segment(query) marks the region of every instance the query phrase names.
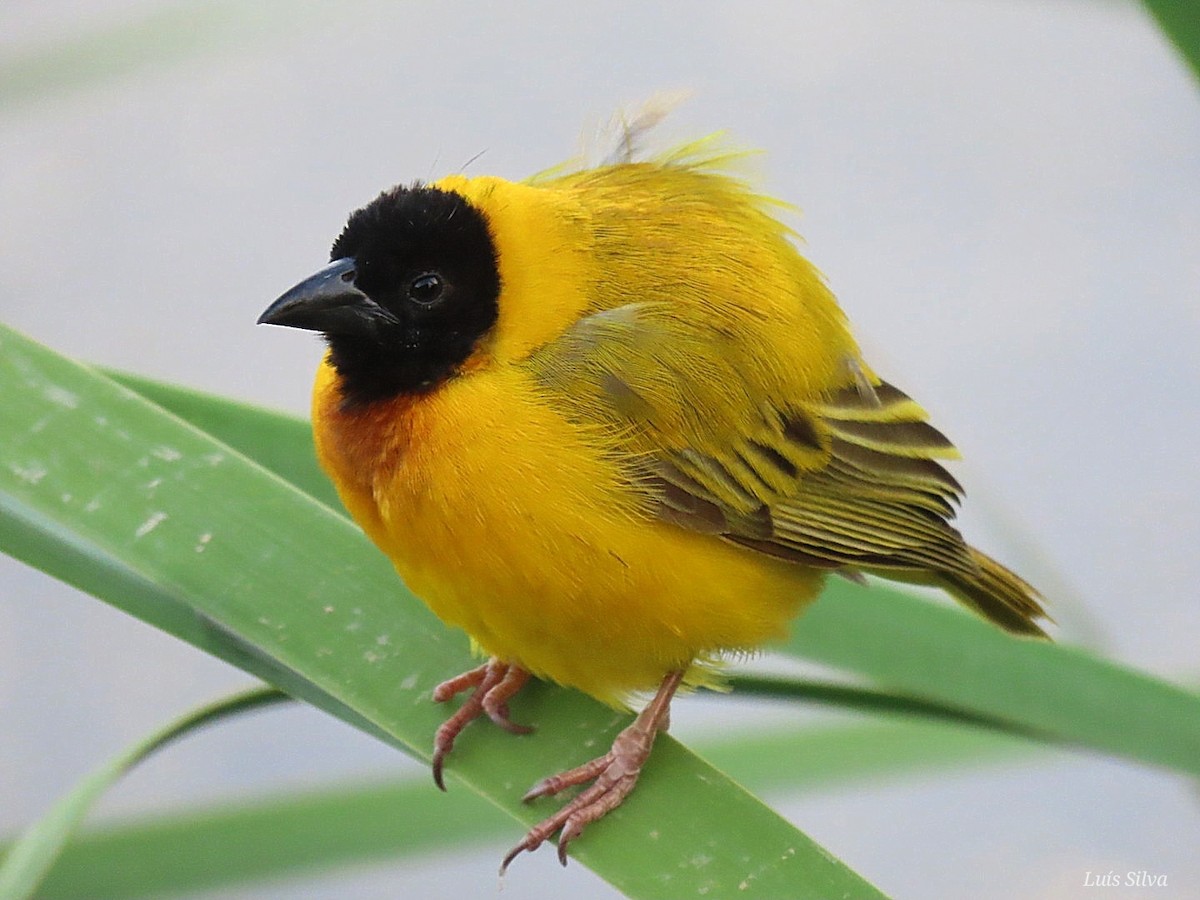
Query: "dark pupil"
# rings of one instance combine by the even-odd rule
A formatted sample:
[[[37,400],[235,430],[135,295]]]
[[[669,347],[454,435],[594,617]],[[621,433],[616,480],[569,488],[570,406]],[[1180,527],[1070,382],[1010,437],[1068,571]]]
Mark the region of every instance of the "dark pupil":
[[[413,300],[423,303],[431,303],[441,295],[443,287],[442,279],[436,273],[426,273],[415,278],[409,286],[409,295]]]

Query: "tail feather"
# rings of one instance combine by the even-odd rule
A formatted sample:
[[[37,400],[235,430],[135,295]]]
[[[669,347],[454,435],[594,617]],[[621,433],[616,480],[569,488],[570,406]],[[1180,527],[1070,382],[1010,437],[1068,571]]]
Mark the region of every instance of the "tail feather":
[[[1036,590],[1012,571],[974,548],[967,548],[976,570],[970,573],[959,571],[945,574],[946,584],[958,599],[1000,627],[1010,632],[1047,638],[1047,634],[1034,620],[1048,618]]]

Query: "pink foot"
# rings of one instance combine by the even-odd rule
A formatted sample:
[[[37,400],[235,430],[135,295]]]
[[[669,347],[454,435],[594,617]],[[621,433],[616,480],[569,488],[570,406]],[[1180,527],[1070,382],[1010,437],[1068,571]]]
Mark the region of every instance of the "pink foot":
[[[621,804],[633,789],[652,748],[658,732],[667,726],[670,702],[682,679],[682,671],[667,675],[653,699],[631,724],[617,735],[609,752],[581,766],[547,778],[535,785],[523,798],[526,803],[540,797],[555,795],[567,787],[594,782],[555,814],[532,828],[521,842],[505,856],[500,869],[501,876],[520,852],[533,852],[556,832],[561,831],[558,841],[558,858],[566,866],[568,846],[585,828]]]
[[[435,702],[445,702],[463,691],[474,688],[466,701],[438,730],[435,737],[432,769],[435,782],[440,789],[445,790],[443,775],[444,762],[458,736],[469,723],[482,714],[486,714],[495,724],[514,734],[527,734],[532,728],[515,723],[509,718],[508,700],[517,693],[529,678],[529,673],[517,666],[502,662],[493,658],[483,665],[439,684],[432,693]]]

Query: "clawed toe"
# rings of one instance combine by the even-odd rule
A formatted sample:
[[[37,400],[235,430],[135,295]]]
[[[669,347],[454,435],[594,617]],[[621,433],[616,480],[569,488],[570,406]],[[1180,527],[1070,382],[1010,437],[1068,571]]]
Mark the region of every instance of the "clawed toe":
[[[682,680],[682,672],[674,672],[666,678],[655,697],[630,725],[618,734],[609,752],[576,768],[546,778],[534,785],[524,796],[524,802],[556,794],[569,787],[593,782],[556,813],[530,829],[523,840],[510,850],[503,860],[500,869],[501,876],[519,853],[535,851],[555,833],[559,833],[557,852],[560,863],[566,865],[568,847],[587,827],[621,804],[633,789],[649,756],[658,732],[664,729],[671,698]]]
[[[670,701],[683,679],[681,670],[666,676],[655,696],[631,724],[617,735],[609,752],[578,767],[551,776],[535,784],[523,797],[525,802],[557,794],[569,787],[590,784],[556,813],[530,829],[522,840],[505,855],[500,868],[501,875],[521,852],[533,852],[558,832],[557,856],[565,867],[569,845],[590,825],[621,804],[634,787],[659,731],[666,729]],[[442,683],[433,690],[433,699],[442,703],[465,691],[471,691],[463,705],[437,729],[432,760],[433,777],[438,787],[444,791],[443,766],[459,735],[469,723],[483,714],[510,733],[525,734],[533,729],[510,720],[508,702],[530,678],[526,670],[494,658],[485,664]]]
[[[508,700],[518,692],[528,679],[529,673],[517,666],[493,659],[485,664],[439,684],[433,691],[433,699],[438,702],[446,702],[463,691],[473,689],[471,694],[459,709],[439,727],[435,736],[432,760],[432,772],[435,783],[440,790],[445,790],[443,771],[445,761],[452,749],[456,739],[471,721],[485,714],[496,724],[513,734],[526,734],[532,731],[531,727],[512,722],[509,717]]]

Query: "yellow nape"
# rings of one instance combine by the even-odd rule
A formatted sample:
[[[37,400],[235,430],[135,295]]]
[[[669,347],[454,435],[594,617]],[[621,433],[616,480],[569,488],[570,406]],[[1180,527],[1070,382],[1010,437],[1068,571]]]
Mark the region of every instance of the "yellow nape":
[[[520,360],[559,335],[583,314],[589,305],[588,288],[594,280],[595,262],[590,253],[583,211],[575,198],[565,193],[541,189],[491,176],[473,177],[451,175],[436,182],[433,187],[460,193],[485,215],[491,228],[503,292],[498,325],[485,337],[482,349],[498,366]]]

